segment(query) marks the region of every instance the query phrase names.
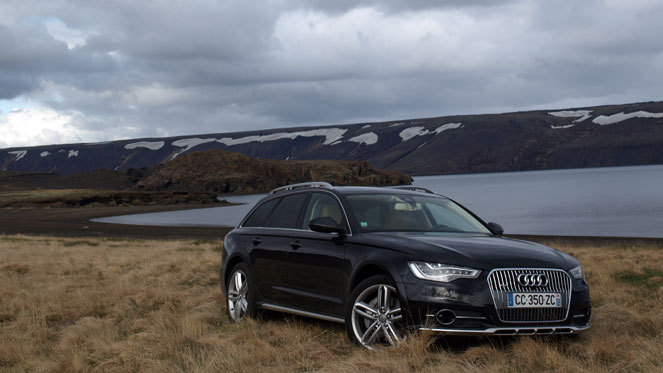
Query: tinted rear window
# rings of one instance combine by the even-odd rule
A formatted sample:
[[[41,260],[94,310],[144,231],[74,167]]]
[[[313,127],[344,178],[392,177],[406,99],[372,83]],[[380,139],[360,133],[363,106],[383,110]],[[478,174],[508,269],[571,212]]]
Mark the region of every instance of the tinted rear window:
[[[299,193],[283,197],[278,205],[276,206],[267,220],[266,227],[287,228],[300,228],[298,223],[301,210],[308,194],[304,193]]]
[[[274,198],[264,203],[256,209],[250,217],[246,221],[242,226],[249,227],[265,227],[267,218],[272,211],[274,207],[280,200],[279,198]]]

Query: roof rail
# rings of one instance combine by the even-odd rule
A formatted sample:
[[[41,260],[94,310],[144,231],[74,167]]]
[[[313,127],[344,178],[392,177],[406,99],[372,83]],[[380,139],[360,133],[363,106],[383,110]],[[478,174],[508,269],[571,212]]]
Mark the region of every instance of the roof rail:
[[[331,189],[332,185],[327,182],[306,182],[304,183],[292,184],[284,186],[279,187],[271,190],[269,194],[274,194],[279,192],[291,190],[299,188],[304,188],[308,187],[315,188],[322,188]]]
[[[437,194],[429,189],[422,187],[409,185],[407,186],[392,186],[388,188],[406,190],[413,191],[422,192],[430,194]]]

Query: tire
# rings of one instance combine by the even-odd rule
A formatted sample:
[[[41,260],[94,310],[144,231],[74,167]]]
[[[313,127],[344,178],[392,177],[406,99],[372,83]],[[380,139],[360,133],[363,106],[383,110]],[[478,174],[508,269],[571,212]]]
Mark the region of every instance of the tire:
[[[226,283],[225,296],[226,294],[226,308],[228,316],[232,322],[240,322],[247,317],[252,317],[256,315],[255,294],[256,294],[252,278],[247,266],[243,263],[239,263],[233,267]]]
[[[404,323],[404,312],[400,306],[400,297],[394,282],[390,277],[383,275],[377,275],[364,280],[353,289],[346,312],[345,323],[347,333],[352,341],[370,350],[380,345],[391,346],[397,345],[406,338]]]

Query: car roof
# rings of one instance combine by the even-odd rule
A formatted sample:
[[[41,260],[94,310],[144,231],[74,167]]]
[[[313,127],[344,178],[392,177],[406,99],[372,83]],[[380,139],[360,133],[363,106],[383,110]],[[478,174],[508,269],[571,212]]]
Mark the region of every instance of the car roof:
[[[345,195],[352,194],[401,194],[424,195],[448,198],[444,196],[436,193],[425,188],[408,185],[379,187],[363,186],[332,186],[331,184],[323,183],[316,183],[310,186],[299,184],[295,184],[296,187],[290,189],[288,186],[280,187],[273,190],[268,196],[291,194],[289,192],[320,191],[333,191],[339,194]]]

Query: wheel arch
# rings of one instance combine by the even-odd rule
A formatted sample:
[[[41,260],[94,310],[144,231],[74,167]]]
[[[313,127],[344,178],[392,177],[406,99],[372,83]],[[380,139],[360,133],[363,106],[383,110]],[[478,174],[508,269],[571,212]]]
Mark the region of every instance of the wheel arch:
[[[244,263],[249,267],[249,262],[247,258],[238,253],[230,256],[226,261],[222,267],[220,275],[220,283],[222,292],[225,296],[227,285],[227,281],[231,271],[237,264]]]
[[[367,261],[358,267],[352,275],[348,284],[347,294],[348,306],[351,302],[350,298],[353,291],[357,285],[366,279],[376,275],[385,275],[391,278],[395,285],[398,291],[401,303],[402,306],[407,307],[408,301],[405,291],[400,273],[394,268],[390,268],[382,263],[375,261]]]
[[[369,261],[360,265],[355,271],[352,275],[349,284],[347,291],[350,295],[354,289],[359,283],[368,278],[377,275],[384,275],[388,276],[397,284],[401,282],[401,278],[398,271],[390,269],[382,263],[374,261]]]

